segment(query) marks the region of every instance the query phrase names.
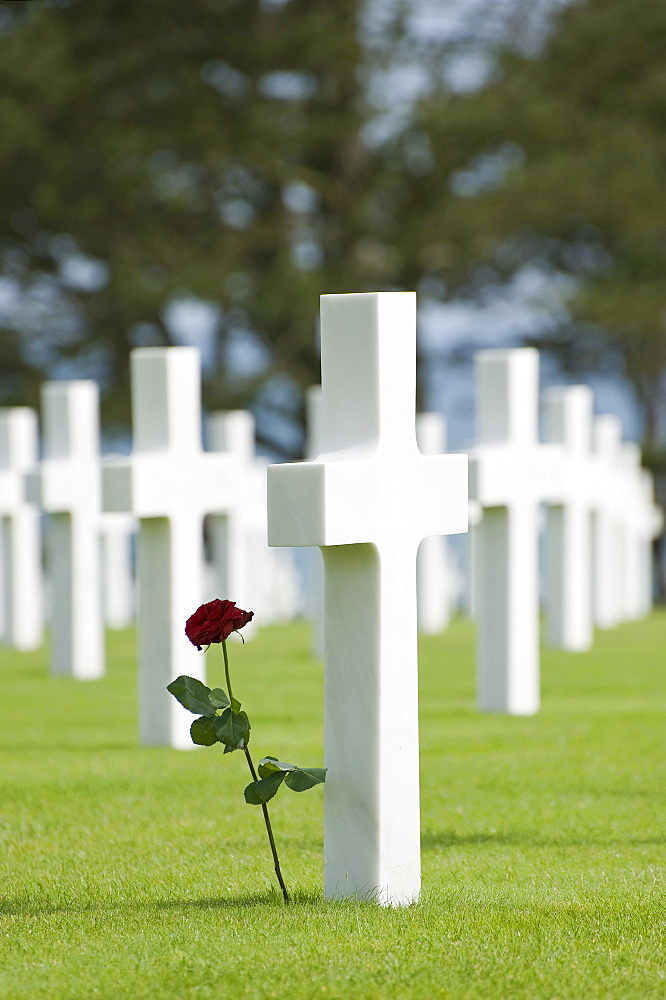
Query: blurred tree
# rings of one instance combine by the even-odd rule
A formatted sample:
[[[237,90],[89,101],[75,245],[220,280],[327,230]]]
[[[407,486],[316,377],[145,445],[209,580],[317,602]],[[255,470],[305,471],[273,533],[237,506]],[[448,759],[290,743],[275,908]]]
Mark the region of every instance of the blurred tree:
[[[432,287],[466,286],[471,294],[505,280],[527,264],[570,276],[575,284],[566,321],[536,344],[551,350],[571,373],[607,372],[623,378],[631,385],[644,418],[644,461],[655,472],[658,499],[666,507],[666,121],[666,6],[659,0],[582,0],[564,6],[538,52],[520,52],[518,45],[500,52],[487,86],[467,95],[439,94],[421,104],[418,127],[428,136],[440,172],[449,177],[439,201],[431,191],[429,225],[433,249]],[[665,536],[655,543],[661,598],[666,601]],[[522,1],[515,10],[527,14],[531,5]]]
[[[385,32],[386,52],[358,31],[365,9],[360,0],[147,0],[139,5],[128,0],[20,0],[0,5],[0,301],[0,402],[34,402],[43,374],[88,373],[103,382],[106,427],[127,422],[127,354],[134,345],[170,342],[169,305],[189,296],[213,303],[217,358],[204,387],[209,407],[255,405],[265,441],[285,454],[298,453],[299,387],[319,378],[314,332],[317,296],[328,291],[415,287],[426,296],[443,298],[455,287],[475,291],[536,260],[578,279],[571,320],[549,343],[572,370],[620,369],[633,385],[646,417],[646,443],[655,455],[662,445],[666,348],[661,290],[666,262],[663,186],[666,7],[657,0],[583,0],[567,6],[550,32],[544,32],[543,2],[517,0],[509,18],[522,45],[500,56],[485,88],[451,95],[440,39],[426,38],[421,62],[433,93],[413,114],[403,108],[383,140],[376,131],[378,90],[388,112],[403,100],[390,76],[376,74],[377,63],[413,59],[401,18],[410,17],[406,2]],[[491,46],[498,12],[491,4],[487,18],[476,16],[463,44]],[[243,376],[228,362],[240,349]],[[543,44],[536,57],[524,48]],[[266,419],[282,411],[285,421]]]
[[[367,57],[359,43],[357,0],[192,0],[96,0],[32,0],[0,4],[0,222],[1,306],[8,295],[17,299],[14,311],[6,309],[0,351],[7,362],[0,383],[1,402],[34,402],[43,373],[89,373],[103,383],[106,426],[127,422],[128,353],[132,346],[170,342],[168,306],[180,297],[200,298],[216,306],[218,362],[205,386],[206,403],[213,408],[249,403],[294,417],[302,403],[293,388],[319,379],[314,326],[320,292],[401,286],[413,279],[412,250],[401,238],[400,214],[409,208],[409,186],[432,166],[418,151],[400,162],[364,140],[364,128],[373,114],[366,99]],[[266,441],[286,453],[299,449],[297,436],[279,437],[280,421],[262,421]],[[240,339],[246,377],[234,378],[224,362]]]
[[[659,0],[584,0],[565,6],[537,54],[506,50],[498,58],[490,84],[471,94],[439,94],[421,104],[419,126],[428,137],[439,167],[450,179],[438,202],[432,191],[429,230],[432,237],[433,277],[448,287],[466,285],[470,289],[500,281],[530,262],[573,276],[577,287],[570,303],[570,321],[538,345],[549,347],[572,372],[608,371],[625,376],[634,391],[644,416],[646,454],[654,455],[666,445],[666,68],[666,6]],[[522,3],[515,11],[527,13],[531,4]]]

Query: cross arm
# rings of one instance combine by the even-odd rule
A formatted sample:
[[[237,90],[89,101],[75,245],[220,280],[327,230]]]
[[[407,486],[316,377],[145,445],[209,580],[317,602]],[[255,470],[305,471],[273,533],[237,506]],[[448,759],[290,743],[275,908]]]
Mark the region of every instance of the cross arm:
[[[550,501],[557,493],[560,468],[563,458],[562,446],[555,444],[539,444],[532,447],[520,448],[502,445],[481,446],[470,452],[470,499],[478,502],[484,507],[505,506],[522,498],[537,501]]]
[[[412,458],[400,463],[387,463],[379,456],[349,461],[317,461],[270,466],[268,473],[269,544],[274,546],[337,545],[372,543],[379,545],[390,542],[398,534],[416,546],[427,535],[461,533],[467,531],[467,455],[422,456],[414,450]]]
[[[104,512],[133,512],[132,474],[131,459],[105,459],[102,464],[102,508]]]
[[[6,512],[10,512],[18,507],[27,500],[31,501],[27,493],[28,485],[28,475],[18,470],[12,469],[0,469],[0,511]]]
[[[28,474],[26,488],[27,497],[30,501],[38,503],[46,513],[66,513],[77,507],[96,506],[99,502],[101,485],[99,465],[93,464],[83,466],[75,460],[44,458],[38,472]]]

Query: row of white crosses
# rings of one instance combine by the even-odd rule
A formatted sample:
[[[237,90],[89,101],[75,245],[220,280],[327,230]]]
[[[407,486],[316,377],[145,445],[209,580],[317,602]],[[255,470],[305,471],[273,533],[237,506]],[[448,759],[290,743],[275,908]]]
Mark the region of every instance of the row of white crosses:
[[[422,453],[417,446],[415,419],[415,296],[406,292],[323,297],[321,454],[302,463],[269,469],[269,530],[271,545],[316,545],[322,547],[325,583],[325,763],[329,769],[325,810],[325,886],[328,897],[362,895],[389,904],[415,900],[420,887],[416,555],[423,538],[467,530],[467,456]],[[567,420],[554,397],[549,444],[539,445],[537,434],[538,373],[536,352],[524,350],[479,356],[479,444],[472,454],[473,499],[480,516],[475,532],[481,695],[484,708],[524,713],[538,708],[537,506],[542,499],[551,503],[557,545],[551,547],[562,559],[581,530],[574,508],[594,509],[596,535],[611,534],[620,553],[631,547],[628,532],[645,543],[656,524],[655,515],[637,517],[623,534],[621,512],[630,494],[648,500],[649,481],[637,482],[634,453],[624,452],[621,498],[609,513],[581,475],[580,491],[571,488],[571,474],[584,460],[568,439]],[[202,676],[205,661],[184,638],[183,622],[201,600],[202,521],[211,514],[213,548],[235,551],[229,524],[216,524],[216,518],[233,518],[244,506],[243,478],[237,472],[247,458],[201,450],[199,354],[188,348],[135,351],[132,360],[134,452],[104,466],[104,508],[138,518],[140,724],[142,741],[189,748],[189,718],[166,693],[166,686],[179,672]],[[90,416],[96,405],[88,383],[50,385],[45,393],[45,458],[32,484],[48,516],[54,621],[64,623],[53,643],[56,663],[79,662],[78,676],[99,676],[101,631],[95,609],[96,547],[82,531],[100,504],[94,419],[77,420],[72,399]],[[562,643],[584,643],[588,621],[571,624],[570,568],[551,564],[552,634]],[[605,424],[599,425],[596,461],[603,461]],[[76,616],[86,596],[89,625]],[[76,652],[86,646],[88,656],[78,662]]]
[[[538,711],[540,700],[539,635],[539,507],[547,504],[547,638],[551,645],[572,651],[584,651],[592,645],[594,624],[605,629],[648,612],[651,604],[651,542],[661,529],[661,514],[654,501],[650,474],[641,471],[638,447],[621,443],[621,422],[611,415],[593,419],[592,391],[586,386],[555,387],[545,392],[545,443],[538,440],[539,386],[538,351],[528,348],[481,352],[475,358],[478,443],[470,454],[470,493],[476,516],[473,531],[473,603],[477,626],[477,659],[479,702],[481,709],[527,715]]]
[[[1,519],[2,641],[22,649],[36,648],[42,640],[43,603],[41,562],[40,509],[45,515],[46,561],[51,624],[51,669],[54,674],[94,680],[104,675],[104,626],[124,628],[134,615],[132,538],[135,512],[145,513],[145,488],[136,499],[119,496],[112,485],[107,514],[101,512],[101,463],[99,447],[99,389],[93,381],[48,382],[42,387],[43,459],[38,462],[37,415],[26,407],[0,411],[0,515]],[[160,472],[172,478],[162,503],[175,505],[168,527],[193,522],[199,510],[213,511],[209,531],[218,587],[229,587],[240,605],[252,602],[246,567],[255,552],[256,576],[266,580],[266,556],[280,575],[283,591],[288,590],[284,558],[268,549],[266,535],[265,470],[252,463],[254,428],[250,413],[213,414],[208,429],[211,448],[228,450],[228,456],[209,456],[204,460],[212,485],[203,484],[193,520],[188,490],[182,502],[183,482],[193,489],[187,474],[191,440],[200,440],[199,354],[195,349],[170,349],[159,352],[137,352],[133,360],[135,422],[139,452],[161,450]],[[187,615],[205,598],[197,584],[197,551],[201,552],[201,541],[179,573],[192,580]],[[111,481],[117,483],[118,469],[137,465],[136,460],[106,460]],[[146,611],[154,588],[146,583],[141,632],[146,646]],[[244,559],[239,529],[250,537],[248,559]],[[166,742],[184,743],[166,727]],[[265,617],[269,620],[269,594],[264,602]],[[146,563],[149,544],[139,547]],[[152,485],[159,495],[162,489],[158,479]],[[273,619],[285,611],[273,609]]]
[[[423,537],[466,531],[468,502],[466,456],[423,455],[417,447],[414,414],[415,386],[415,300],[409,292],[322,297],[322,397],[318,433],[321,454],[302,463],[269,468],[269,542],[274,545],[320,546],[324,564],[325,760],[328,772],[325,794],[325,890],[327,897],[362,896],[386,904],[406,903],[418,897],[420,884],[418,766],[416,554]],[[529,715],[539,706],[538,573],[539,504],[550,504],[550,638],[556,644],[573,649],[585,649],[591,639],[592,610],[589,562],[593,513],[598,534],[608,515],[615,531],[621,520],[617,501],[608,512],[603,496],[613,464],[603,447],[604,421],[596,426],[597,455],[589,456],[591,394],[580,386],[553,391],[547,400],[548,443],[538,441],[538,353],[528,349],[480,354],[477,360],[478,444],[471,454],[472,484],[470,494],[476,522],[474,542],[480,697],[482,708]],[[627,488],[642,496],[645,512],[631,527],[645,541],[658,526],[645,477],[637,491],[634,453],[625,456],[625,468],[634,467],[618,503],[627,503]]]
[[[591,461],[589,445],[592,400],[590,390],[583,386],[549,390],[546,400],[546,438],[564,443],[566,462],[560,462],[560,493],[569,494],[560,503],[541,477],[541,497],[550,500],[549,516],[550,560],[549,639],[572,650],[589,647],[591,629],[586,535],[596,494],[600,499],[595,526],[597,558],[596,621],[605,626],[646,611],[650,600],[645,584],[650,538],[658,528],[653,505],[646,501],[649,476],[638,473],[636,446],[624,445],[620,453],[620,428],[615,417],[598,418],[595,429],[598,456]],[[71,590],[80,589],[88,606],[78,615],[92,627],[90,573],[97,574],[89,559],[73,561],[71,544],[63,543],[63,534],[74,532],[88,541],[76,550],[93,552],[96,515],[96,489],[79,489],[82,479],[93,475],[98,461],[97,387],[91,382],[46,384],[43,412],[46,435],[46,462],[41,477],[46,508],[50,510],[49,539],[55,573],[65,574],[65,586],[56,585],[56,605],[64,592],[76,606]],[[107,623],[121,628],[131,617],[132,594],[127,571],[130,561],[131,518],[117,514],[102,519]],[[419,584],[419,621],[422,631],[436,631],[443,626],[447,611],[443,593],[442,550],[433,544],[444,539],[428,539],[422,544],[417,573]],[[10,448],[9,420],[11,416],[13,458],[7,457],[5,479],[14,475],[14,488],[4,487],[5,504],[17,509],[16,480],[35,459],[36,441],[35,415],[23,407],[6,412],[6,448]],[[209,421],[209,446],[234,452],[246,478],[251,462],[253,430],[250,414],[214,415]],[[213,516],[209,525],[215,566],[230,566],[239,602],[250,603],[240,546],[241,532],[229,532],[229,518]],[[75,638],[74,614],[65,610],[59,620],[71,623],[55,646],[55,670],[81,676],[99,676],[99,658]],[[479,355],[478,371],[513,365],[516,398],[535,400],[536,387],[536,353],[521,351]],[[443,429],[437,414],[421,414],[417,419],[417,435],[422,451],[442,450]],[[624,460],[625,491],[608,483],[613,458],[613,474],[617,480],[617,454]],[[14,602],[14,614],[38,616],[39,601]],[[621,558],[624,564],[623,587],[604,560]],[[564,575],[570,581],[564,607],[561,600],[562,566],[573,566],[576,559],[578,568]],[[489,404],[479,377],[480,429]],[[55,501],[48,493],[57,487],[58,475],[70,492]],[[9,542],[23,536],[9,518],[4,519]],[[22,505],[28,524],[32,517],[33,567],[36,510]],[[10,621],[6,637],[18,645],[36,641],[12,633]],[[531,384],[531,393],[516,380],[520,363]],[[496,435],[499,425],[490,406],[489,424]],[[229,592],[225,578],[218,579],[215,592]],[[634,503],[624,503],[626,490],[634,490]],[[12,585],[4,589],[8,602],[17,588]],[[501,461],[502,450],[492,449],[494,462]],[[619,498],[616,511],[609,507],[608,498]],[[15,574],[27,560],[13,560]],[[639,481],[643,492],[643,504],[636,495]],[[236,522],[248,506],[241,503]],[[85,664],[75,649],[85,650]],[[4,546],[9,560],[11,544]],[[533,430],[536,407],[532,406]],[[12,569],[8,561],[4,576]]]
[[[638,474],[636,448],[625,444],[620,452],[620,428],[615,417],[598,418],[595,427],[597,457],[591,461],[589,443],[592,400],[590,390],[583,386],[549,390],[546,400],[546,438],[566,444],[561,490],[570,494],[565,504],[550,496],[549,522],[552,554],[550,564],[549,639],[569,649],[585,649],[590,642],[589,588],[585,582],[590,562],[583,557],[588,545],[579,533],[589,531],[589,513],[597,494],[600,500],[595,526],[597,558],[596,621],[607,626],[646,610],[650,602],[644,582],[649,554],[649,540],[658,526],[651,503],[624,503],[624,492],[608,484],[611,465],[617,480],[617,456],[623,457],[627,489],[637,492],[637,483],[650,477]],[[92,475],[98,460],[97,387],[91,382],[47,384],[43,393],[47,460],[43,477],[45,504],[53,512],[50,548],[59,548],[54,536],[73,530],[91,539],[95,533],[95,489],[79,490],[80,478]],[[107,623],[121,628],[131,616],[131,586],[118,586],[130,576],[119,569],[129,565],[131,520],[122,515],[108,515],[102,522],[106,570],[104,584]],[[445,580],[440,552],[429,539],[423,543],[417,572],[420,585],[419,618],[422,631],[436,631],[443,625],[447,606],[440,592]],[[213,415],[208,428],[210,447],[234,452],[248,476],[253,434],[250,414]],[[215,566],[236,565],[230,576],[238,582],[234,592],[249,603],[237,531],[228,536],[228,518],[212,517],[210,532],[212,544]],[[13,458],[6,460],[6,476],[22,476],[20,461],[26,466],[35,462],[36,436],[35,415],[23,407],[5,413],[12,421]],[[536,356],[533,351],[480,354],[478,372],[489,366],[531,365],[531,395],[519,382],[514,396],[534,400],[536,389]],[[435,414],[419,414],[416,433],[423,451],[442,449],[440,418]],[[92,568],[75,571],[70,549],[60,541],[63,557],[53,563],[61,573],[69,560],[73,580],[64,592],[79,586],[89,603],[91,590],[85,581]],[[572,565],[577,560],[576,572],[570,571],[566,615],[559,600],[557,566]],[[71,496],[60,497],[57,511],[47,496],[57,475],[72,487]],[[99,656],[86,654],[86,663],[72,670],[81,676],[97,676]],[[37,617],[38,601],[14,602],[15,612]],[[624,559],[623,589],[605,561]],[[56,671],[69,672],[68,663],[82,659],[74,655],[56,658]],[[17,506],[16,488],[4,488],[5,504]],[[35,537],[35,510],[22,505],[25,512]],[[484,410],[483,378],[479,378],[478,397]],[[229,592],[225,579],[217,580],[216,591]],[[619,498],[618,510],[609,509],[608,498]],[[490,425],[495,434],[499,425],[490,410]],[[82,645],[71,637],[59,647]],[[541,481],[543,499],[551,493]],[[8,601],[16,587],[5,587]],[[27,443],[32,425],[32,454]],[[31,642],[16,635],[16,644]],[[21,537],[17,528],[9,537]],[[89,607],[85,619],[92,621]],[[648,481],[640,488],[650,490]],[[9,428],[5,436],[9,449]],[[59,437],[61,445],[51,446]],[[22,446],[23,459],[17,457]]]

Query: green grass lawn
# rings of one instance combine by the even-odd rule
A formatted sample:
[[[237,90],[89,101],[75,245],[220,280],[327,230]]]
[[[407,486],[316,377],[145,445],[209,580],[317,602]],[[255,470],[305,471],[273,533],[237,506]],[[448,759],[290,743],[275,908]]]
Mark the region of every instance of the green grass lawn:
[[[322,897],[322,788],[298,796],[284,789],[270,805],[285,877],[295,904],[285,909],[276,890],[259,809],[244,805],[242,791],[248,779],[240,752],[223,758],[221,745],[189,753],[136,746],[134,634],[110,635],[108,678],[86,683],[48,677],[45,655],[0,651],[0,997],[5,998],[311,998],[451,998],[455,1000],[574,1000],[666,997],[665,919],[666,821],[666,613],[600,635],[591,654],[543,653],[543,711],[532,719],[479,715],[473,701],[473,627],[457,622],[446,635],[422,640],[421,695],[423,899],[412,907],[391,910],[360,902],[326,904]],[[251,715],[255,757],[268,752],[300,764],[321,765],[321,665],[311,661],[305,625],[266,629],[252,643],[231,647],[235,692]],[[222,682],[221,651],[215,646],[209,655],[210,681]]]

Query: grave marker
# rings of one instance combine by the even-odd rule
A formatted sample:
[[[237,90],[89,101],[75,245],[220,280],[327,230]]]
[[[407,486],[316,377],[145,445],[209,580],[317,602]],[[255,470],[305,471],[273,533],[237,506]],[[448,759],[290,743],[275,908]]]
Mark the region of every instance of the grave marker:
[[[423,539],[417,553],[417,614],[419,631],[425,634],[440,634],[448,625],[450,620],[452,599],[451,589],[452,585],[447,541],[444,535],[434,535]],[[446,421],[441,414],[434,412],[416,414],[416,434],[418,447],[423,455],[432,455],[446,453]]]
[[[1,527],[0,550],[2,554],[1,578],[2,608],[2,642],[23,651],[37,649],[42,642],[43,622],[43,584],[41,562],[40,512],[36,505],[27,501],[26,486],[26,475],[36,467],[38,460],[38,423],[36,411],[26,407],[0,408],[0,509]]]
[[[238,485],[233,475],[233,461],[227,454],[203,453],[201,438],[200,359],[196,347],[137,348],[131,354],[131,379],[134,449],[130,458],[109,460],[102,468],[105,510],[131,512],[139,522],[137,573],[138,595],[137,617],[139,636],[139,725],[142,744],[171,745],[182,750],[193,748],[189,733],[192,717],[167,691],[165,687],[181,673],[205,679],[205,659],[184,635],[185,622],[203,600],[203,519],[206,514],[226,511],[237,503]]]
[[[97,383],[88,380],[47,382],[42,386],[43,458],[38,470],[28,477],[31,498],[39,501],[43,511],[49,515],[46,524],[46,556],[50,593],[51,669],[54,674],[72,676],[78,679],[97,679],[104,675],[104,641],[101,598],[99,524],[100,514],[99,393]]]
[[[102,595],[104,620],[107,627],[114,630],[122,630],[128,628],[135,619],[135,599],[133,553],[133,540],[137,526],[134,519],[131,515],[120,513],[107,513],[102,516],[100,528],[101,532]]]
[[[267,548],[266,529],[265,496],[256,488],[257,482],[254,465],[255,459],[255,422],[251,412],[238,410],[210,414],[206,422],[207,439],[209,451],[227,456],[229,463],[227,475],[234,478],[237,485],[234,504],[229,503],[223,513],[211,514],[207,520],[217,598],[233,600],[240,608],[252,610],[255,588],[252,570],[252,533],[257,520],[256,506],[261,505],[261,516],[264,523],[264,542]],[[251,638],[256,632],[259,623],[257,615],[243,630],[244,639]]]
[[[464,455],[423,456],[418,450],[415,434],[415,294],[396,292],[322,296],[321,304],[322,378],[321,455],[315,460],[269,467],[269,544],[274,545],[317,545],[322,548],[325,574],[325,763],[329,769],[325,793],[325,891],[328,898],[363,896],[384,904],[407,903],[419,896],[420,858],[416,578],[416,550],[424,536],[465,531],[467,526],[467,461]]]
[[[480,351],[475,356],[477,444],[470,453],[470,498],[479,503],[483,516],[474,531],[473,605],[477,627],[477,659],[479,703],[482,710],[521,715],[537,713],[540,703],[538,529],[539,503],[552,495],[554,466],[560,446],[539,444],[538,435],[539,354],[534,348]]]
[[[313,655],[318,659],[324,658],[324,570],[322,553],[318,547],[312,547],[306,554],[306,613],[312,627]],[[321,452],[321,402],[322,394],[321,385],[313,385],[307,388],[305,396],[306,416],[306,437],[305,458],[314,460]]]
[[[557,469],[557,479],[547,517],[547,638],[550,645],[572,651],[584,651],[591,647],[593,640],[592,587],[592,517],[597,489],[597,469],[592,454],[593,392],[587,385],[552,387],[544,392],[544,435],[546,441],[563,445]]]
[[[622,443],[622,427],[619,418],[613,415],[601,415],[594,420],[594,450],[597,457],[597,494],[593,522],[593,600],[595,624],[601,629],[612,629],[622,621],[622,578],[623,566],[622,509],[620,473],[620,459]]]
[[[647,616],[653,608],[653,542],[664,531],[664,510],[655,502],[654,477],[647,469],[641,469],[639,487],[641,502],[638,518],[638,533],[640,550],[641,572],[640,577],[641,585],[640,616]]]
[[[622,603],[622,619],[630,621],[640,619],[649,613],[652,603],[652,541],[661,532],[663,524],[663,514],[654,502],[652,475],[641,467],[641,449],[635,442],[624,442],[620,453],[622,492],[622,538],[623,542]]]

